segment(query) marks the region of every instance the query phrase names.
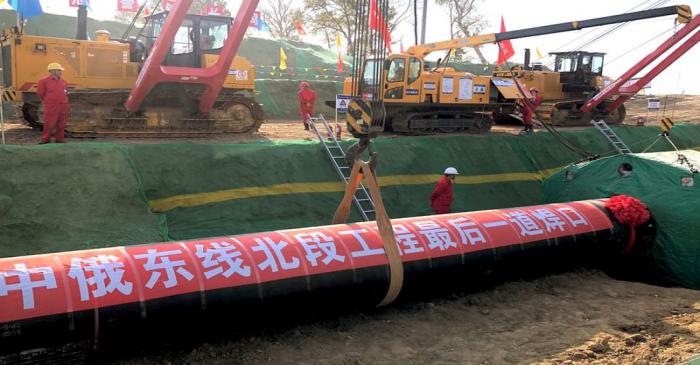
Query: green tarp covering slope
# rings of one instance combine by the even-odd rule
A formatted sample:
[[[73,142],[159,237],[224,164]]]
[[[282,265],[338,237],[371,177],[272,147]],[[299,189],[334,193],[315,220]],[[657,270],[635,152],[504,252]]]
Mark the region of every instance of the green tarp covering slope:
[[[0,257],[92,247],[205,237],[328,224],[342,195],[343,187],[318,142],[260,142],[241,144],[204,143],[130,144],[76,143],[45,146],[0,146]],[[495,133],[487,135],[467,135],[378,138],[374,147],[380,155],[378,170],[386,207],[393,218],[432,214],[427,200],[444,167],[455,166],[460,172],[455,189],[454,211],[466,211],[543,203],[541,183],[544,178],[580,158],[545,133],[523,136]],[[597,130],[588,129],[563,133],[593,152],[603,154],[612,149]],[[618,128],[619,135],[637,152],[648,146],[658,133],[658,128]],[[683,149],[700,146],[700,126],[680,125],[674,141]],[[654,149],[670,148],[659,143]]]
[[[567,168],[570,177],[566,178],[566,171],[562,171],[548,178],[543,185],[546,202],[558,202],[583,199],[600,198],[623,194],[638,198],[647,205],[658,226],[656,241],[649,247],[643,248],[640,265],[649,277],[691,288],[700,289],[700,211],[700,175],[691,173],[687,164],[678,164],[678,154],[674,152],[661,152],[611,157]],[[700,152],[685,150],[681,152],[695,167],[700,167]],[[633,168],[629,175],[618,172],[622,164],[628,164]]]

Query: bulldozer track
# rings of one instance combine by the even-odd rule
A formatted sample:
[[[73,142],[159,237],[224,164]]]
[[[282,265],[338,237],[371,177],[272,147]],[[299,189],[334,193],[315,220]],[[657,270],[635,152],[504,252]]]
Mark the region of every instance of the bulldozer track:
[[[146,137],[181,137],[228,133],[239,134],[257,132],[264,119],[262,107],[251,98],[239,94],[223,92],[215,104],[213,110],[206,114],[198,112],[195,104],[183,105],[177,101],[183,95],[166,95],[158,99],[151,99],[141,112],[131,113],[125,110],[122,105],[128,96],[128,90],[79,90],[70,93],[70,114],[66,132],[72,138],[95,138],[103,136]],[[36,101],[27,101],[19,107],[20,115],[25,123],[35,129],[41,130],[43,126],[42,116],[43,110],[42,105]],[[195,95],[188,93],[184,97],[190,100],[197,100]]]

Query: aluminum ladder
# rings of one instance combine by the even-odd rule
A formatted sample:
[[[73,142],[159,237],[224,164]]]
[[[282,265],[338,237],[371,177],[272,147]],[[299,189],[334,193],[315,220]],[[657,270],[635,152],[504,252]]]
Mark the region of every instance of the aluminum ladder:
[[[317,117],[308,117],[311,130],[314,131],[319,141],[340,179],[347,185],[352,168],[348,163],[344,152],[337,139],[333,129],[322,114]],[[360,184],[353,198],[353,202],[361,217],[366,221],[371,221],[375,220],[375,206],[368,191],[363,184]]]
[[[629,148],[619,137],[607,124],[603,119],[597,120],[597,122],[595,119],[590,121],[606,138],[613,146],[617,150],[619,154],[631,154],[632,152]]]

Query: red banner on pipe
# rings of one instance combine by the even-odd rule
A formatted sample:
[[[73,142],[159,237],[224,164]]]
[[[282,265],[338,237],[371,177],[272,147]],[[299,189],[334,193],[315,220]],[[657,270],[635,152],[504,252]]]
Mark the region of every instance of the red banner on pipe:
[[[278,280],[387,265],[387,258],[375,222],[362,222],[352,224],[317,227],[149,245],[120,247],[0,259],[0,324],[22,319],[123,304],[210,290],[270,282]],[[613,224],[603,210],[592,203],[586,201],[506,209],[398,219],[392,221],[396,240],[402,260],[406,262],[461,255],[513,245],[524,245],[534,242],[553,242],[556,238],[612,229]]]

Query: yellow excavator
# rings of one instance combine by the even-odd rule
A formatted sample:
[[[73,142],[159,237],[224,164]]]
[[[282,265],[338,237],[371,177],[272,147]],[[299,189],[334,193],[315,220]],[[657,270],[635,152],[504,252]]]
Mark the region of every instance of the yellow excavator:
[[[154,88],[138,111],[132,112],[125,110],[124,105],[146,59],[159,36],[168,13],[164,12],[149,16],[145,27],[138,37],[113,40],[107,31],[98,31],[94,41],[88,40],[83,26],[84,35],[69,39],[26,35],[17,27],[4,31],[1,37],[4,87],[2,99],[17,103],[21,119],[32,128],[41,129],[43,124],[42,104],[36,93],[36,82],[47,75],[46,66],[55,61],[64,67],[63,78],[69,83],[70,115],[66,130],[72,137],[106,135],[151,136],[157,137],[217,133],[241,133],[257,131],[264,118],[261,106],[253,98],[255,91],[255,68],[246,58],[235,56],[221,90],[211,110],[206,113],[199,112],[197,102],[202,92],[202,86],[175,82],[160,84]],[[232,17],[218,16],[186,15],[175,36],[174,42],[163,62],[164,66],[205,67],[215,64],[232,24]],[[86,17],[78,20],[78,34]]]
[[[532,86],[539,88],[544,100],[541,110],[542,119],[551,124],[566,125],[590,121],[589,114],[579,112],[578,108],[603,87],[602,67],[603,55],[599,53],[576,52],[556,54],[556,67],[554,71],[534,70],[530,67],[496,72],[492,75],[482,76],[457,71],[440,63],[431,69],[426,66],[425,57],[433,52],[476,46],[513,39],[577,30],[585,28],[671,15],[675,15],[677,23],[687,23],[692,15],[689,6],[681,5],[639,11],[604,17],[469,37],[413,46],[401,54],[391,54],[384,58],[368,58],[357,68],[355,76],[344,81],[344,93],[353,96],[346,117],[348,128],[356,138],[368,138],[385,131],[413,134],[451,132],[487,133],[494,121],[510,118],[515,114],[517,101],[531,97],[528,90]],[[615,111],[619,123],[624,117],[624,108]],[[608,104],[602,105],[596,110],[603,111]]]

